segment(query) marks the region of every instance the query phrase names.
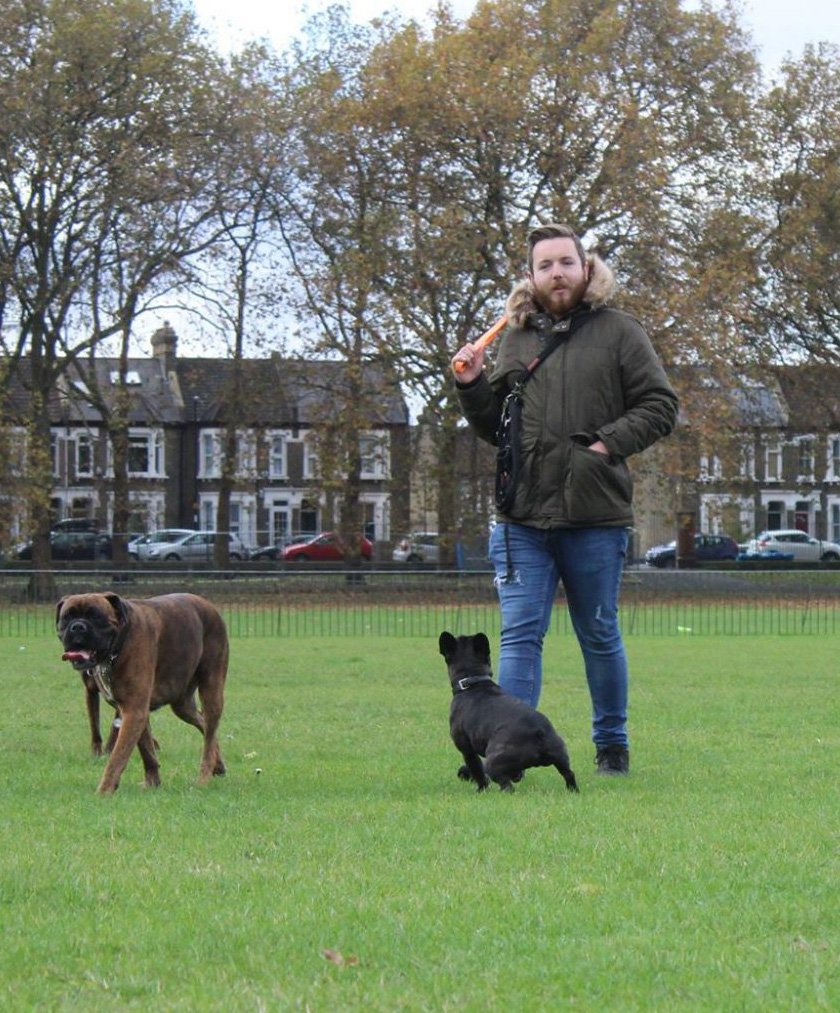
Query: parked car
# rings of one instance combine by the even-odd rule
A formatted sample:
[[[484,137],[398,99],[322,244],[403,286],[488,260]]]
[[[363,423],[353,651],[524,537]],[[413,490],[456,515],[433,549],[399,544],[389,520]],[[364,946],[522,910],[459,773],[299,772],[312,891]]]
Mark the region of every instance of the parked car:
[[[217,539],[226,537],[229,541],[229,559],[234,560],[244,560],[249,558],[250,552],[237,534],[200,531],[190,532],[171,542],[161,542],[149,546],[146,559],[150,561],[167,561],[172,562],[183,561],[213,562],[214,548]]]
[[[279,558],[285,561],[342,561],[348,553],[348,548],[337,532],[325,532],[306,541],[292,544],[285,547]],[[364,536],[361,541],[361,553],[364,559],[371,560],[373,553],[372,543]]]
[[[256,548],[251,551],[250,559],[258,561],[276,561],[281,559],[285,548],[292,544],[297,544],[298,540],[291,540],[287,540]]]
[[[720,535],[697,533],[695,537],[695,558],[699,561],[736,560],[739,554],[739,547],[737,542],[732,538],[726,535]],[[676,554],[677,544],[675,540],[667,544],[653,547],[647,551],[645,559],[648,564],[659,568],[672,567],[676,566]]]
[[[791,561],[795,558],[791,552],[783,552],[773,549],[768,549],[760,551],[752,551],[747,548],[738,553],[738,561],[765,560],[784,560]]]
[[[415,562],[435,563],[439,562],[439,534],[430,532],[423,532],[409,534],[398,541],[392,553],[393,562],[417,563]]]
[[[149,558],[149,552],[153,546],[158,546],[164,543],[172,543],[195,532],[191,529],[161,529],[147,535],[143,535],[129,542],[128,547],[129,556],[133,559],[142,561]]]
[[[56,522],[51,527],[51,532],[98,532],[101,526],[99,521],[94,518],[66,518]]]
[[[111,536],[105,533],[90,531],[71,531],[63,530],[52,532],[50,536],[51,558],[55,561],[112,559],[113,555],[113,546]],[[30,541],[17,548],[14,554],[21,560],[32,560],[33,543]]]
[[[800,561],[840,561],[840,544],[821,540],[809,535],[805,532],[791,529],[785,530],[763,531],[748,543],[747,548],[748,553],[761,553],[770,550],[792,555],[793,559]]]

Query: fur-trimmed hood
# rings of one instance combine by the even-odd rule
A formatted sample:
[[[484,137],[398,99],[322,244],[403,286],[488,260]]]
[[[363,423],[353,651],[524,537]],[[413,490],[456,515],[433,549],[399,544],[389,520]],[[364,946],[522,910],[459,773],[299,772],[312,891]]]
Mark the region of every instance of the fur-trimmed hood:
[[[598,255],[590,253],[587,257],[590,268],[590,279],[583,299],[594,307],[603,306],[614,292],[615,281],[613,272]],[[524,325],[529,314],[543,311],[536,301],[530,278],[526,278],[515,285],[508,298],[506,305],[506,313],[511,325],[518,328]]]

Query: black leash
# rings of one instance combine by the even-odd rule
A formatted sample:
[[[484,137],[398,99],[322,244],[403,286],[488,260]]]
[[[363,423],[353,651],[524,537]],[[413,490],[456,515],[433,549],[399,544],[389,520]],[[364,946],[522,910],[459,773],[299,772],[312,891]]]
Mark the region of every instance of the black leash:
[[[512,432],[515,439],[519,440],[519,415],[523,401],[524,387],[539,365],[580,327],[599,312],[588,310],[574,312],[567,317],[556,322],[552,328],[553,337],[533,360],[528,365],[505,399],[498,434],[498,442],[501,447],[501,440],[506,438],[510,441]],[[510,546],[509,523],[505,520],[504,525],[506,564],[506,571],[499,583],[514,583],[518,579],[513,566]],[[518,473],[518,461],[508,478],[506,495],[509,500],[508,510],[513,504]],[[500,484],[500,477],[497,469],[496,499],[499,506]],[[513,448],[513,455],[508,451],[508,460],[512,461],[514,455],[518,456],[519,448]],[[517,420],[512,424],[512,413],[517,413]],[[502,452],[498,451],[497,460],[501,457]]]

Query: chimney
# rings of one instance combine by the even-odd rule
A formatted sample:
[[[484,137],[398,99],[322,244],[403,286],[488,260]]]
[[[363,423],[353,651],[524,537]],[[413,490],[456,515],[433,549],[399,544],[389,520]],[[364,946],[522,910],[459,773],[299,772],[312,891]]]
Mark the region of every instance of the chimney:
[[[151,344],[154,357],[160,361],[165,376],[174,371],[177,354],[177,334],[168,321],[164,321],[163,326],[154,332],[151,338]]]

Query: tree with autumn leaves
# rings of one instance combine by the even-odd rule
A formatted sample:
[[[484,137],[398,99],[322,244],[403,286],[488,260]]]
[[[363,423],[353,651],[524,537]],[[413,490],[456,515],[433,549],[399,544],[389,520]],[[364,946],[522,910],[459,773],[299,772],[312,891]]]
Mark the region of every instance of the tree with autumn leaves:
[[[756,292],[760,325],[748,337],[767,356],[783,361],[808,360],[837,363],[840,359],[840,48],[825,44],[807,47],[800,60],[784,62],[779,80],[763,97],[758,110],[764,131],[763,172],[755,186],[764,216],[762,241],[762,284]]]
[[[765,83],[734,3],[685,11],[677,0],[480,0],[464,22],[441,3],[423,23],[390,15],[358,27],[340,5],[315,18],[289,51],[222,60],[197,31],[188,6],[175,0],[27,0],[0,0],[6,31],[0,44],[5,112],[0,127],[0,303],[5,375],[18,360],[41,380],[33,386],[32,432],[43,430],[43,400],[63,355],[80,360],[111,333],[130,339],[143,306],[154,292],[189,283],[193,296],[219,306],[217,265],[227,249],[240,266],[231,300],[239,356],[249,324],[246,277],[260,277],[262,251],[284,251],[285,274],[274,287],[276,320],[294,320],[303,355],[337,358],[347,366],[340,421],[325,415],[319,452],[325,494],[336,497],[347,535],[359,534],[359,442],[377,408],[366,377],[377,375],[409,392],[435,437],[438,528],[445,535],[456,530],[463,508],[456,467],[459,416],[448,366],[453,351],[495,321],[523,265],[524,236],[535,221],[567,220],[611,262],[620,282],[619,303],[640,318],[679,384],[681,367],[702,364],[711,376],[730,379],[784,355],[837,361],[840,318],[837,282],[840,55],[827,44],[785,64],[778,82]],[[705,427],[728,429],[727,413],[698,403],[708,395],[694,386],[681,392]],[[162,220],[193,227],[162,245],[152,226]],[[132,75],[125,55],[144,38]],[[86,308],[102,307],[92,328]],[[272,313],[263,289],[259,313]]]
[[[351,257],[327,270],[314,300],[335,306],[334,289],[362,281],[367,315],[357,317],[360,354],[391,360],[403,383],[421,400],[435,435],[439,531],[454,532],[461,506],[455,461],[459,415],[448,367],[453,350],[482,331],[501,313],[508,290],[523,270],[524,235],[537,219],[571,221],[615,263],[628,294],[623,304],[644,318],[666,363],[695,359],[733,361],[715,335],[738,309],[715,290],[714,279],[726,279],[730,288],[748,278],[731,232],[748,233],[750,212],[738,202],[757,152],[750,100],[758,91],[756,63],[733,16],[683,12],[674,0],[598,4],[579,0],[500,0],[479,3],[465,23],[454,20],[444,6],[433,13],[431,29],[386,18],[368,32],[363,57],[348,25],[335,16],[315,42],[327,72],[302,89],[310,113],[300,119],[325,154],[305,161],[308,215],[340,224]],[[339,177],[347,187],[338,217],[314,195],[329,193]],[[378,221],[375,236],[351,227],[351,215],[363,212],[367,222]],[[312,231],[301,237],[301,248],[312,248]],[[726,233],[715,225],[726,216]]]

